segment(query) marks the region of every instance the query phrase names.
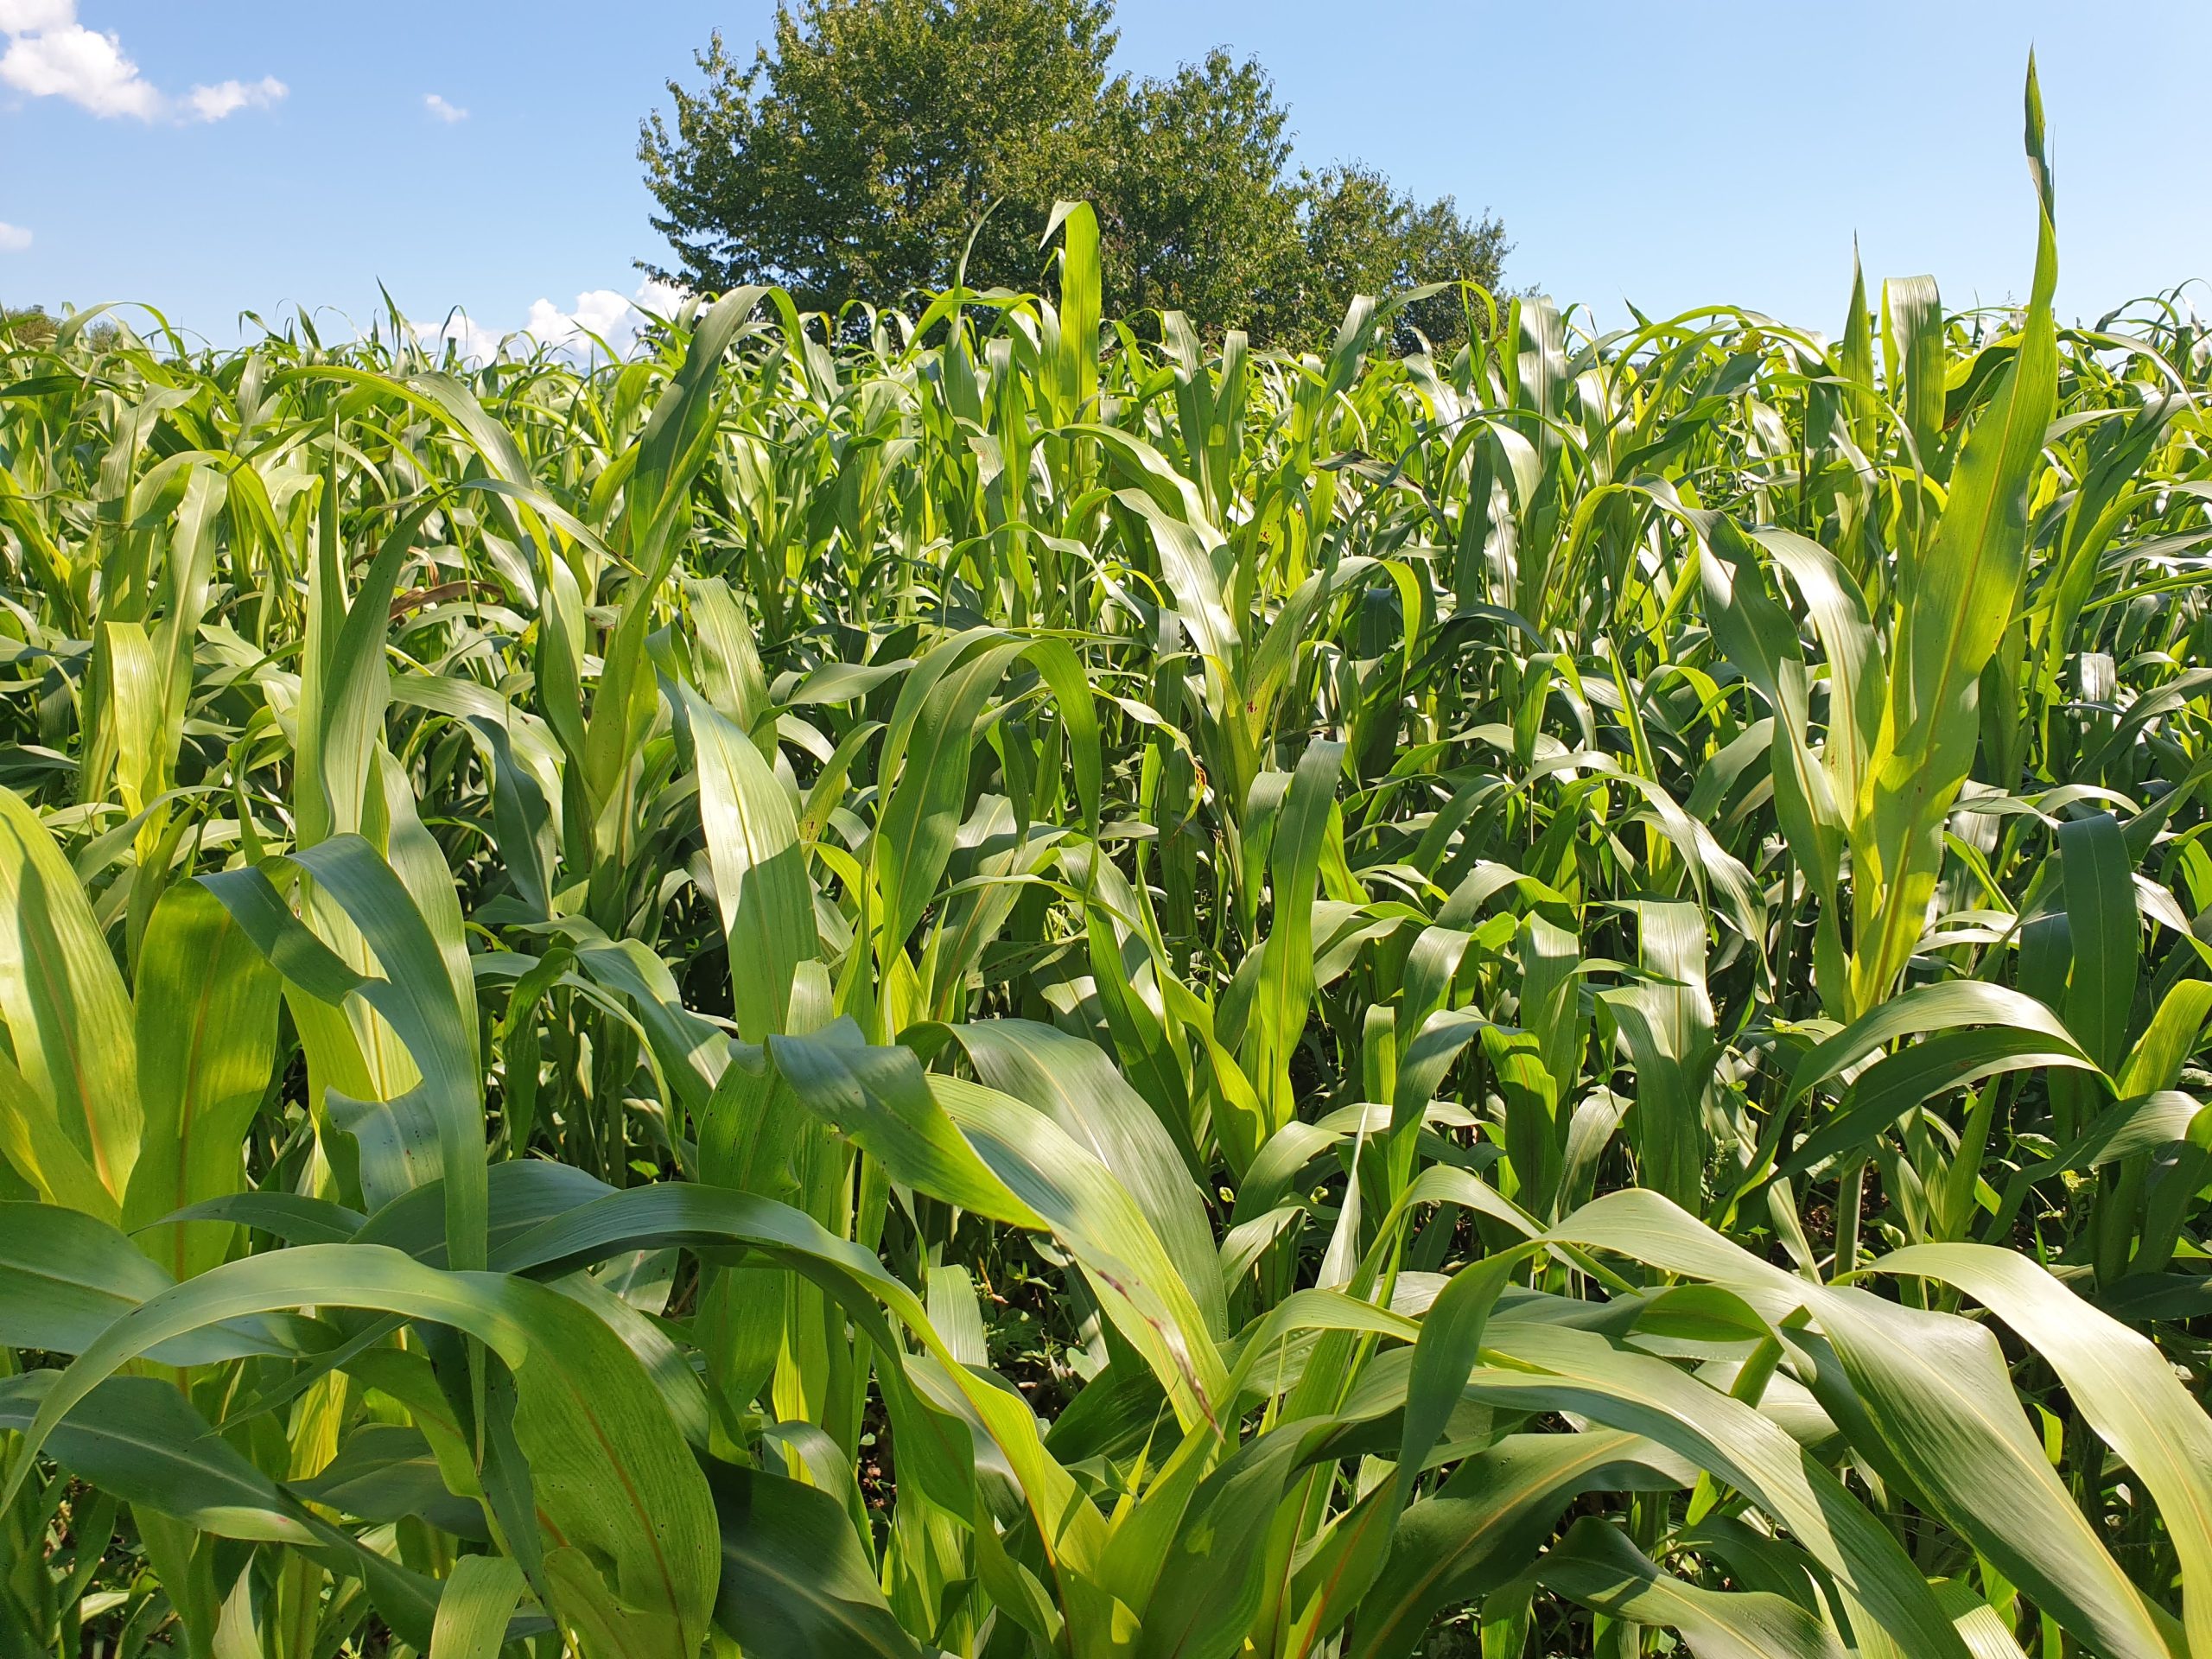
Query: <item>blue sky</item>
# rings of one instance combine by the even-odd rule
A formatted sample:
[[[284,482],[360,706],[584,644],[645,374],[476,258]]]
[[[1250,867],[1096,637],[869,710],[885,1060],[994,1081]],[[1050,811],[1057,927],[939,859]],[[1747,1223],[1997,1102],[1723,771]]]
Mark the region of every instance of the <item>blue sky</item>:
[[[1300,160],[1364,159],[1413,190],[1497,211],[1516,244],[1507,276],[1620,319],[1624,298],[1653,313],[1728,300],[1834,332],[1847,299],[1854,233],[1872,276],[1931,270],[1954,305],[2020,295],[2029,276],[2031,203],[2020,150],[2019,82],[2028,46],[2037,47],[2056,160],[2063,313],[2089,316],[2135,295],[2212,273],[2212,219],[2202,204],[2203,2],[1814,3],[1810,1],[1323,5],[1313,0],[1122,0],[1122,65],[1159,74],[1219,43],[1262,59],[1290,109]],[[613,320],[640,280],[631,262],[658,251],[633,154],[638,121],[716,25],[741,48],[766,34],[773,8],[757,0],[340,4],[321,0],[0,0],[0,302],[148,301],[211,340],[237,338],[236,314],[307,303],[366,321],[381,279],[416,320],[460,307],[491,333],[575,312]]]

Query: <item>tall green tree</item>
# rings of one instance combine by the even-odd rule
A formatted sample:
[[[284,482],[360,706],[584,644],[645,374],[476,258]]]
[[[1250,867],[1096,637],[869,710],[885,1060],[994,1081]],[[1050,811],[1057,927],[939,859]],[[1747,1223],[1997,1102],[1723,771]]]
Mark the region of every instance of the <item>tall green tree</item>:
[[[833,308],[860,295],[887,302],[908,289],[945,286],[974,231],[974,271],[987,281],[1028,282],[1038,265],[1033,244],[1057,193],[1079,172],[1115,41],[1109,0],[808,0],[800,12],[779,7],[772,39],[742,66],[717,34],[696,60],[704,81],[696,92],[671,81],[673,123],[656,112],[643,124],[639,153],[661,212],[652,222],[676,251],[679,264],[658,275],[713,291],[760,280],[784,283],[804,306]]]
[[[46,313],[43,307],[34,305],[27,308],[0,307],[0,331],[5,331],[10,337],[10,343],[19,349],[41,348],[51,345],[58,331],[58,322]]]
[[[644,120],[639,153],[676,264],[646,270],[709,291],[763,280],[782,283],[810,308],[947,287],[964,268],[970,286],[1033,286],[1043,265],[1037,242],[1056,199],[1089,199],[1103,219],[1109,302],[1124,315],[1179,308],[1211,330],[1243,326],[1261,340],[1304,344],[1325,337],[1352,294],[1460,278],[1494,287],[1507,245],[1497,219],[1465,219],[1449,198],[1426,206],[1393,189],[1378,172],[1353,165],[1294,174],[1285,108],[1260,64],[1219,49],[1162,79],[1115,75],[1112,0],[808,0],[779,8],[772,38],[743,63],[717,34],[696,59],[700,84],[668,83],[674,110]],[[1465,308],[1450,294],[1426,302],[1414,326],[1440,345],[1464,334]]]
[[[1100,165],[1090,179],[1071,181],[1096,201],[1103,221],[1105,279],[1112,301],[1123,314],[1177,308],[1216,327],[1244,326],[1268,336],[1275,318],[1265,301],[1295,262],[1298,231],[1283,198],[1283,178],[1290,153],[1286,117],[1261,66],[1217,49],[1200,65],[1185,66],[1171,79],[1116,84],[1104,90],[1098,122]]]
[[[1345,295],[1388,293],[1438,283],[1471,282],[1495,291],[1510,248],[1502,222],[1491,215],[1469,219],[1449,195],[1427,203],[1394,188],[1381,172],[1355,162],[1301,173],[1296,186],[1299,254],[1287,267],[1283,284],[1271,296],[1278,333],[1296,337],[1328,327],[1341,315]],[[1398,344],[1405,350],[1425,340],[1433,347],[1456,344],[1484,321],[1462,290],[1448,289],[1407,304],[1397,315]]]

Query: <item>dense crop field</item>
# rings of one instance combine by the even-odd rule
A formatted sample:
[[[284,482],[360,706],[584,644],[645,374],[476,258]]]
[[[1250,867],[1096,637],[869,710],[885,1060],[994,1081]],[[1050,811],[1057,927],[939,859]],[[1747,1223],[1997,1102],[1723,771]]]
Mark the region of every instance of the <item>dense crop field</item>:
[[[686,307],[625,364],[434,362],[404,334],[327,347],[301,329],[233,353],[84,326],[0,333],[0,1650],[63,1655],[800,1656],[1388,1656],[2212,1659],[2205,1020],[2212,1007],[2211,341],[2171,304],[2056,327],[2050,189],[2031,89],[2021,309],[1950,317],[1926,278],[1853,289],[1840,339],[1723,309],[1592,340],[1534,298],[1478,308],[1478,341],[1447,362],[1397,348],[1392,307],[1356,304],[1331,351],[1302,358],[1101,322],[1096,221],[1066,213],[1043,296],[964,295],[828,325],[758,289]]]

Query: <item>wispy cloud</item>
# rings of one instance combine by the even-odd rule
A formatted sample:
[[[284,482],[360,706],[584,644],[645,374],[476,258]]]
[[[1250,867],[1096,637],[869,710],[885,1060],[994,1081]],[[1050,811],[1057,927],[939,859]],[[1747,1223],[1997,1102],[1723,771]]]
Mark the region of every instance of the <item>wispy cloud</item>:
[[[443,123],[453,124],[467,120],[470,112],[467,108],[455,105],[436,92],[425,94],[423,101],[426,108],[432,116]]]
[[[0,221],[0,251],[19,251],[29,247],[34,241],[33,233],[27,228]]]
[[[77,20],[75,0],[0,0],[0,31],[9,41],[0,59],[0,82],[32,97],[60,97],[103,118],[129,117],[145,121],[165,118],[214,122],[247,107],[267,107],[287,95],[288,88],[273,76],[246,83],[234,79],[211,86],[196,86],[182,99],[172,99],[143,77],[137,63],[124,53],[118,34],[88,29]]]
[[[287,96],[289,90],[282,81],[266,75],[257,81],[246,84],[232,78],[213,86],[195,86],[186,101],[199,119],[209,122],[218,121],[245,107],[266,108]]]

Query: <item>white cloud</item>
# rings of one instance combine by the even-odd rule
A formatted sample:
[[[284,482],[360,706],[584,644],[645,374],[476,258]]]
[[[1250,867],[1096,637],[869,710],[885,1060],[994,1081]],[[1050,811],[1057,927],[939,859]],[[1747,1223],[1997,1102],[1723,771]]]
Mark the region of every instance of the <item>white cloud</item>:
[[[74,22],[74,0],[0,0],[0,33],[16,35],[65,29]]]
[[[455,310],[440,322],[409,322],[420,345],[434,352],[440,351],[447,341],[456,343],[463,358],[489,363],[499,354],[502,336],[474,322],[464,312]]]
[[[19,251],[30,247],[34,239],[33,233],[28,229],[0,220],[0,251]]]
[[[0,80],[34,97],[60,96],[101,117],[132,116],[149,121],[161,112],[164,102],[159,91],[140,75],[137,66],[122,52],[119,37],[111,33],[99,33],[74,24],[14,37],[0,63]]]
[[[436,92],[425,94],[423,102],[426,108],[432,116],[443,123],[453,124],[467,120],[470,112],[467,108],[455,105]]]
[[[524,329],[539,340],[580,358],[600,350],[591,336],[594,336],[620,355],[627,356],[646,324],[645,310],[664,316],[671,314],[686,293],[680,288],[647,277],[629,298],[608,289],[579,293],[573,310],[563,312],[548,299],[541,298],[532,305]]]
[[[60,97],[102,118],[132,117],[146,122],[166,116],[215,122],[245,107],[266,107],[286,95],[286,86],[271,76],[250,83],[231,79],[217,85],[195,86],[183,100],[171,99],[143,77],[114,32],[88,29],[77,21],[75,0],[0,0],[0,32],[8,37],[7,49],[0,57],[0,82],[33,97]]]
[[[597,336],[620,349],[635,335],[635,325],[629,322],[633,309],[628,298],[611,289],[597,289],[578,294],[574,311],[563,312],[543,297],[532,303],[524,330],[546,344],[586,352],[594,348],[589,336]]]
[[[648,277],[641,283],[635,295],[635,302],[643,309],[664,317],[671,315],[683,300],[689,296],[689,291],[678,285]]]
[[[520,329],[511,331],[516,353],[526,354],[534,341],[578,359],[604,355],[600,340],[620,355],[628,356],[646,325],[645,311],[668,316],[687,295],[681,288],[647,278],[630,297],[606,288],[578,294],[573,309],[564,310],[543,296],[532,303]],[[503,336],[457,312],[442,322],[410,322],[417,340],[435,351],[449,340],[456,343],[464,357],[484,363],[496,358],[503,344]]]
[[[232,78],[213,86],[195,86],[186,100],[197,119],[207,122],[219,121],[245,107],[267,108],[288,95],[289,89],[283,81],[266,75],[257,82],[245,83]]]

